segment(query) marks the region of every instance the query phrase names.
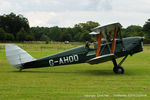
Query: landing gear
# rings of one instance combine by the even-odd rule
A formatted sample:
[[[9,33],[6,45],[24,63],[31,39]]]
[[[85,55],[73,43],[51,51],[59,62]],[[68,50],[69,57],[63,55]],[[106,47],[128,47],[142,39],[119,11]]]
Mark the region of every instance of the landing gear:
[[[112,60],[114,65],[113,71],[115,72],[113,73],[120,74],[124,74],[124,69],[121,65],[127,57],[128,55],[124,57],[118,65],[115,58]]]
[[[121,66],[117,66],[113,68],[113,71],[117,74],[123,74],[124,72],[124,68]]]

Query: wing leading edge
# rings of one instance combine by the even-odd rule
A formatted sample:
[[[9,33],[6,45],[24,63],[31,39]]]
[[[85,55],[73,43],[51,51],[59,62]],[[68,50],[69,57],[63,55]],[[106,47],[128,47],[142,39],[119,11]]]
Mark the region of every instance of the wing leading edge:
[[[102,26],[98,26],[98,27],[92,29],[93,32],[89,33],[92,35],[96,35],[96,33],[99,34],[99,32],[105,33],[106,30],[109,32],[114,30],[115,28],[116,27],[121,28],[123,26],[119,23],[114,23],[106,25]]]

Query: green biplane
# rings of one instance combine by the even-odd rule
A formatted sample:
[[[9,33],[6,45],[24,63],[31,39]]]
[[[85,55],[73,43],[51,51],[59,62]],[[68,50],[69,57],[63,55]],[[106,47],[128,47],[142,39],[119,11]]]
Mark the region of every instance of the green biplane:
[[[119,74],[123,74],[124,72],[124,70],[122,66],[121,66],[123,62],[124,62],[128,55],[132,55],[139,52],[143,51],[143,43],[144,37],[132,37],[122,38],[121,35],[121,27],[122,27],[120,23],[115,23],[111,24],[103,26],[99,26],[91,30],[93,31],[89,34],[96,36],[96,41],[94,44],[94,48],[91,48],[87,46],[82,46],[78,47],[65,51],[52,55],[40,59],[36,59],[34,58],[25,51],[17,46],[12,44],[10,44],[6,45],[5,49],[7,58],[9,63],[16,68],[17,68],[21,71],[23,69],[34,68],[59,66],[60,65],[76,64],[83,63],[96,64],[108,61],[112,61],[114,65],[113,70],[115,73]],[[119,64],[117,64],[116,59],[122,57],[124,57]]]

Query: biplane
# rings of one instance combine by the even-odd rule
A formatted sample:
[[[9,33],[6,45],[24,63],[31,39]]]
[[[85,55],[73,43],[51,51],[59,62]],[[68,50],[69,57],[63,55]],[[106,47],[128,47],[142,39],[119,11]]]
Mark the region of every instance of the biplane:
[[[49,67],[72,64],[87,63],[94,65],[94,64],[98,64],[103,62],[112,61],[114,66],[113,69],[114,73],[121,74],[125,73],[124,72],[124,68],[121,66],[122,64],[128,56],[128,55],[132,55],[139,52],[143,51],[143,43],[144,37],[132,37],[122,38],[121,33],[121,27],[122,27],[120,23],[115,23],[111,24],[103,26],[99,26],[91,30],[93,31],[90,34],[95,36],[96,38],[96,42],[94,42],[94,46],[93,48],[86,46],[81,46],[68,50],[55,54],[43,58],[37,59],[36,59],[29,54],[25,51],[19,47],[15,45],[11,44],[7,44],[5,47],[6,55],[7,58],[9,63],[16,68],[18,68],[20,71],[24,69],[32,68]],[[118,63],[117,63],[116,59],[122,57],[124,58]]]

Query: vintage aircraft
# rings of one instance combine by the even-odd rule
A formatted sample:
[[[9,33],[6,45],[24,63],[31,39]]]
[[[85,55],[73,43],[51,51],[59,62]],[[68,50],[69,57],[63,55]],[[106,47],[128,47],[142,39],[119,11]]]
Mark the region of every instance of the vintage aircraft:
[[[124,72],[123,66],[122,68],[121,65],[127,57],[128,55],[132,55],[139,52],[143,51],[143,43],[144,37],[134,37],[122,38],[121,35],[121,27],[122,27],[120,23],[114,23],[112,24],[107,25],[103,26],[99,26],[91,30],[94,31],[89,34],[93,35],[97,35],[96,36],[95,48],[91,48],[87,46],[82,46],[78,47],[65,51],[52,55],[40,59],[36,59],[34,58],[25,51],[17,46],[12,44],[10,44],[6,45],[5,49],[7,58],[9,63],[16,68],[17,68],[21,71],[23,69],[34,68],[54,66],[64,65],[73,64],[83,63],[96,64],[108,61],[112,61],[114,65],[113,71],[118,74],[123,74]],[[120,63],[118,64],[117,65],[116,59],[121,57],[124,57]]]

